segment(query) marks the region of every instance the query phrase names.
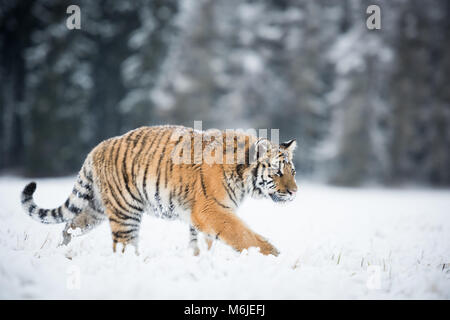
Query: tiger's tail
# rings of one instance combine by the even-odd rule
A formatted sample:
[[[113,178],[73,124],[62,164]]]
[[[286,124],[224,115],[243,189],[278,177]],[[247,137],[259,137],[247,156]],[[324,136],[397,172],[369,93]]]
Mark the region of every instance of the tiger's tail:
[[[34,201],[33,196],[36,189],[36,183],[32,182],[27,185],[22,192],[21,197],[21,201],[22,207],[26,213],[35,220],[47,224],[54,224],[66,222],[71,220],[81,213],[89,204],[89,203],[93,198],[93,186],[92,175],[89,174],[85,164],[79,174],[77,180],[71,193],[65,203],[58,207],[53,209],[45,209],[38,207]]]

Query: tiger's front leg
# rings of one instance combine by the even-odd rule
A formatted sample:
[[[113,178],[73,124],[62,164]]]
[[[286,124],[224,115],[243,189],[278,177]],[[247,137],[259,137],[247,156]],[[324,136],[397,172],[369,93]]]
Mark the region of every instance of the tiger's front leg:
[[[198,246],[198,232],[194,226],[190,225],[190,240],[189,245],[192,250],[193,248],[193,254],[194,256],[198,256],[200,252],[200,250]]]
[[[193,212],[191,218],[193,223],[197,229],[211,236],[216,237],[228,244],[238,251],[242,251],[251,247],[260,247],[260,252],[266,255],[271,254],[278,257],[279,251],[263,237],[249,229],[242,220],[237,217],[234,213],[219,206],[211,205],[211,204],[202,208],[196,208]]]

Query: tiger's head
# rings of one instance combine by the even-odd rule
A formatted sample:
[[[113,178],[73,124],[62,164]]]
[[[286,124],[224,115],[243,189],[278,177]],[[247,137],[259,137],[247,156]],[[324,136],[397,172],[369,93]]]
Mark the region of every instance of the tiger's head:
[[[280,144],[279,147],[272,144],[266,139],[261,139],[255,144],[256,154],[256,160],[253,165],[252,171],[252,180],[253,196],[260,197],[269,197],[275,202],[284,202],[291,201],[296,197],[297,187],[295,176],[296,172],[292,161],[293,157],[293,153],[296,147],[296,143],[295,139]]]

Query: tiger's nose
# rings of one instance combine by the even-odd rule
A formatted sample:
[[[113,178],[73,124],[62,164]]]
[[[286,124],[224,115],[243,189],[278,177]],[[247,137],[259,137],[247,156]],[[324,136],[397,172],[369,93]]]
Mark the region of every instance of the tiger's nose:
[[[298,188],[296,187],[298,186],[292,188],[288,189],[287,190],[288,194],[293,195],[296,193]]]

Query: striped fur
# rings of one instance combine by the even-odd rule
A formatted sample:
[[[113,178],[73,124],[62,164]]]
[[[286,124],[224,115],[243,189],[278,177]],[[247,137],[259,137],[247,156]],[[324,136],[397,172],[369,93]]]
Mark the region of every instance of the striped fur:
[[[37,185],[33,182],[23,189],[21,199],[23,208],[32,218],[43,223],[67,223],[63,233],[63,244],[69,243],[74,230],[79,228],[79,233],[84,234],[107,218],[110,224],[115,252],[117,243],[123,243],[123,251],[128,243],[136,247],[143,211],[152,212],[158,216],[169,219],[181,218],[190,224],[191,246],[198,254],[197,235],[200,231],[207,235],[209,247],[211,239],[220,239],[239,251],[254,246],[259,248],[263,254],[278,254],[277,250],[264,238],[250,230],[234,213],[246,196],[268,197],[277,202],[293,200],[297,188],[294,177],[295,172],[292,160],[295,144],[293,140],[279,146],[272,145],[269,141],[239,132],[222,132],[217,130],[199,131],[180,126],[156,126],[138,128],[123,135],[103,141],[89,153],[79,173],[73,190],[64,204],[54,209],[41,209],[32,200]],[[201,158],[201,154],[209,156]]]

